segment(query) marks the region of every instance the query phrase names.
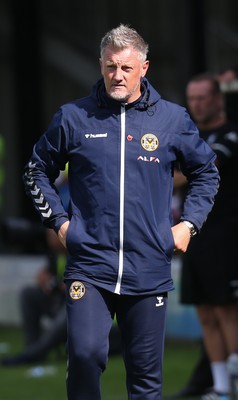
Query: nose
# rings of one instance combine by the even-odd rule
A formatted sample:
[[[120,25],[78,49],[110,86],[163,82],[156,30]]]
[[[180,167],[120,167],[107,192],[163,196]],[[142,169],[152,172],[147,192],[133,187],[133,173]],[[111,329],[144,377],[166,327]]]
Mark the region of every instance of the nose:
[[[117,81],[121,81],[122,79],[122,72],[121,68],[117,67],[116,69],[115,67],[114,74],[114,79]]]

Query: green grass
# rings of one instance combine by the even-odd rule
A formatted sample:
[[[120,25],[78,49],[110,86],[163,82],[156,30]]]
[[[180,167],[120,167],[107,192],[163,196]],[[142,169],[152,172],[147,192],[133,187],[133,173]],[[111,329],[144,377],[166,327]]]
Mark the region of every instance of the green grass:
[[[65,381],[65,374],[66,362],[65,357],[57,358],[55,353],[51,353],[45,365],[52,365],[55,369],[55,374],[47,376],[35,377],[29,376],[29,372],[34,365],[29,366],[7,367],[0,366],[0,400],[17,400],[21,399],[28,400],[66,400]],[[195,342],[176,342],[167,341],[165,346],[164,369],[163,373],[164,379],[164,395],[173,392],[181,388],[186,382],[199,353],[199,345]],[[127,396],[125,386],[125,374],[123,362],[120,355],[112,355],[109,359],[108,367],[103,375],[102,382],[102,400],[126,400]],[[0,343],[5,343],[9,345],[9,353],[14,353],[21,349],[22,338],[19,330],[11,328],[0,327]]]

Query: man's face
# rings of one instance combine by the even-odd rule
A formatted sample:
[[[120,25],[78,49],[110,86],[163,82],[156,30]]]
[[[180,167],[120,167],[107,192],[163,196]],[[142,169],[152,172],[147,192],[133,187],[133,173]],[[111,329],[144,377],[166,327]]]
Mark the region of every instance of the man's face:
[[[120,50],[114,49],[107,46],[100,60],[101,72],[104,79],[107,94],[112,98],[119,101],[129,103],[134,101],[140,97],[140,79],[145,76],[149,65],[148,61],[141,61],[139,52],[131,47]]]
[[[187,104],[190,112],[193,118],[197,124],[205,124],[210,122],[216,118],[220,114],[222,107],[222,99],[221,95],[213,92],[211,83],[206,80],[198,82],[190,82],[187,87],[186,92]]]

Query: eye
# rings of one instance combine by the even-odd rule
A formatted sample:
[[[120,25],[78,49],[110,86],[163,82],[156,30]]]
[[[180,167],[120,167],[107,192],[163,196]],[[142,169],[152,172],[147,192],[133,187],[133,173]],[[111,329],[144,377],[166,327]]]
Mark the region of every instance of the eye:
[[[128,66],[125,66],[121,68],[124,70],[122,71],[129,72],[133,70],[133,68]]]

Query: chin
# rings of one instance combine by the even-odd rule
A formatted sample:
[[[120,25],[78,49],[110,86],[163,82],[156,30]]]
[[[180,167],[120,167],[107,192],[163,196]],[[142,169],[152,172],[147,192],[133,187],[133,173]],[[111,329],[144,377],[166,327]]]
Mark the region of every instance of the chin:
[[[110,95],[111,98],[118,101],[122,101],[126,102],[128,99],[129,98],[128,94],[122,93],[121,94],[119,93],[111,92]]]

